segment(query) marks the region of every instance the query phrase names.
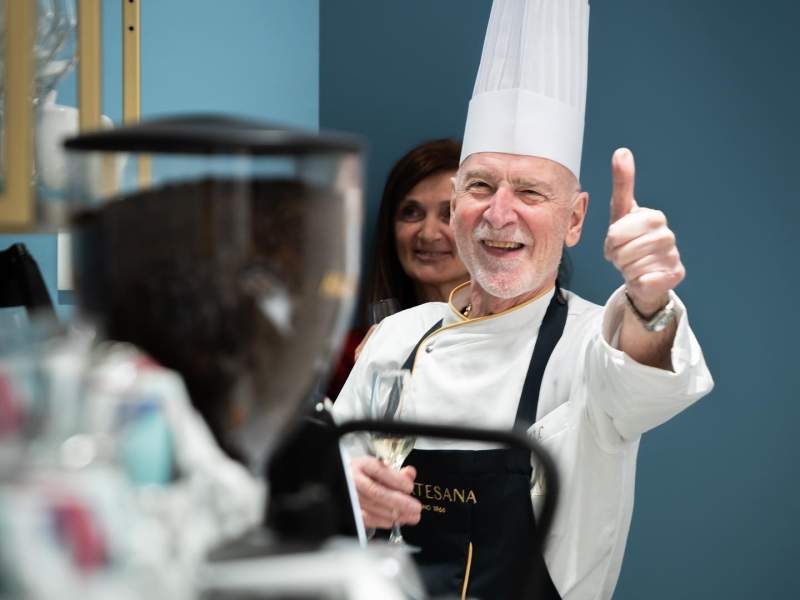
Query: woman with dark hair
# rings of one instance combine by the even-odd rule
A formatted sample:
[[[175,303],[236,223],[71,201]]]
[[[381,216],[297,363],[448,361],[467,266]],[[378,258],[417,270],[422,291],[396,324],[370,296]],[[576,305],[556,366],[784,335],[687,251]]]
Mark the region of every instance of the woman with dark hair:
[[[378,216],[376,231],[375,258],[367,277],[363,296],[366,304],[388,298],[397,298],[401,310],[429,301],[447,301],[450,291],[458,284],[469,279],[466,270],[458,257],[449,223],[450,202],[452,187],[451,178],[455,176],[459,163],[461,147],[458,142],[448,139],[429,141],[414,148],[396,163],[386,181]]]
[[[383,299],[396,298],[400,311],[425,302],[438,301],[446,302],[453,288],[469,279],[468,273],[458,257],[452,231],[449,224],[452,182],[459,165],[461,146],[459,142],[449,139],[438,139],[418,145],[401,157],[391,170],[384,188],[376,227],[373,260],[367,273],[359,305],[365,311],[370,304]],[[360,328],[350,332],[328,388],[329,397],[335,398],[353,365],[358,348],[366,333],[366,329]]]

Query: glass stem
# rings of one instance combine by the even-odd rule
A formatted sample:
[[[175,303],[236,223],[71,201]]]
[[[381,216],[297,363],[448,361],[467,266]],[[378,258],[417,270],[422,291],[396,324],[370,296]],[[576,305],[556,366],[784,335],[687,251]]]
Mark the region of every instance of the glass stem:
[[[389,543],[396,544],[403,544],[404,540],[401,531],[400,525],[395,521],[392,526],[391,532],[389,538]]]

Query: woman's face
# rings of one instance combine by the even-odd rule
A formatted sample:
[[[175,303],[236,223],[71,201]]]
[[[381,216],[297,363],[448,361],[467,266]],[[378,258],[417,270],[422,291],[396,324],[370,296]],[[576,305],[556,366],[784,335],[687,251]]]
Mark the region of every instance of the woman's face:
[[[419,285],[439,287],[452,284],[452,287],[468,279],[466,269],[458,257],[450,223],[450,202],[452,191],[451,178],[455,176],[455,171],[444,171],[427,177],[414,186],[398,206],[395,214],[394,223],[396,248],[400,263],[407,275]]]

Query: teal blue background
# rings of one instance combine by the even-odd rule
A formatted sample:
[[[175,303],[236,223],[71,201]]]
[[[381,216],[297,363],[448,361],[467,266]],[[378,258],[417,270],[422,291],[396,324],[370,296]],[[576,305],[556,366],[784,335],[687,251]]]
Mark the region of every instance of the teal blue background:
[[[611,153],[617,146],[630,146],[637,157],[637,197],[641,204],[665,210],[675,231],[689,275],[679,289],[718,385],[712,395],[642,439],[633,522],[616,596],[617,600],[798,598],[800,589],[795,563],[800,559],[800,543],[797,428],[800,406],[794,375],[799,331],[794,302],[798,294],[796,258],[800,206],[796,191],[800,41],[795,28],[800,19],[800,4],[786,0],[772,0],[756,3],[739,0],[601,1],[592,2],[588,105],[581,181],[593,197],[583,239],[572,255],[575,266],[572,288],[596,302],[603,302],[621,280],[601,254],[607,224]],[[375,216],[382,185],[391,163],[416,142],[444,135],[461,137],[491,0],[407,0],[403,2],[321,1],[320,126],[364,133],[372,146],[368,170],[369,228]]]
[[[141,99],[143,116],[192,112],[227,112],[312,129],[318,128],[319,70],[319,0],[239,0],[225,3],[213,0],[143,0],[141,10]],[[121,0],[102,0],[103,65],[102,70],[102,111],[118,124],[122,117],[122,85]],[[54,235],[0,235],[0,250],[18,240],[26,243],[40,267],[59,314],[64,318],[72,312],[71,295],[56,293],[57,249]],[[74,72],[58,87],[58,103],[76,106],[76,79]]]

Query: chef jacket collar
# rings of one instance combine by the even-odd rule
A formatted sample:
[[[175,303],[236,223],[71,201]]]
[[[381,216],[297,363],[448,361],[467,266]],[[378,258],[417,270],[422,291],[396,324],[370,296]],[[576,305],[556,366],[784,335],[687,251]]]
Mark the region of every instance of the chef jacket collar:
[[[461,311],[468,302],[470,289],[472,282],[470,281],[460,285],[453,289],[448,300],[450,310],[445,318],[444,327],[448,327],[456,325],[485,326],[497,332],[533,326],[538,330],[550,301],[555,291],[555,286],[551,286],[532,299],[498,313],[470,319],[464,316]]]

